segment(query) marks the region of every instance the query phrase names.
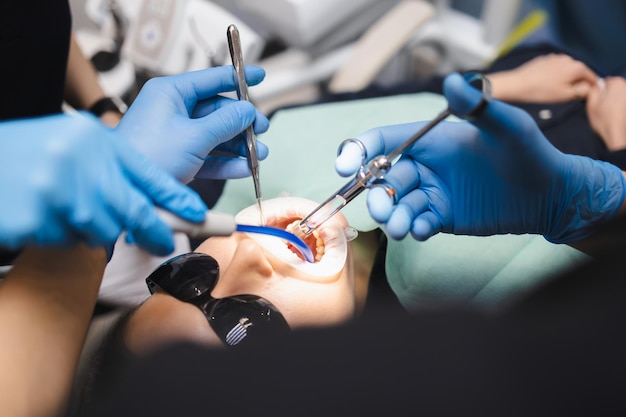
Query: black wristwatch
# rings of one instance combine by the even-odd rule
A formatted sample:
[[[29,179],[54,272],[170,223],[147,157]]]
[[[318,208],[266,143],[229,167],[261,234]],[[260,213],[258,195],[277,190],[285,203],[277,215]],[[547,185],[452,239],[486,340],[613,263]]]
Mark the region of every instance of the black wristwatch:
[[[88,110],[91,113],[98,117],[108,111],[112,111],[117,112],[121,114],[125,113],[127,109],[127,105],[118,97],[104,97],[95,102]]]

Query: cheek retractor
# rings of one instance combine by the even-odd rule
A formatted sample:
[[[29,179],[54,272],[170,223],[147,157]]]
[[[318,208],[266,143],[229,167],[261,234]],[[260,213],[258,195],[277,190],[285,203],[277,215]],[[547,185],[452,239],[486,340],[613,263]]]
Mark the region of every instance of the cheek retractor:
[[[229,236],[236,232],[254,233],[272,236],[288,241],[303,257],[308,263],[315,263],[315,258],[311,250],[302,239],[294,234],[282,229],[269,226],[262,226],[239,224],[235,221],[235,217],[231,215],[212,211],[208,211],[203,222],[199,223],[193,223],[185,220],[163,209],[157,208],[157,212],[160,219],[167,224],[175,232],[181,232],[186,234],[192,238],[206,238],[214,236]]]

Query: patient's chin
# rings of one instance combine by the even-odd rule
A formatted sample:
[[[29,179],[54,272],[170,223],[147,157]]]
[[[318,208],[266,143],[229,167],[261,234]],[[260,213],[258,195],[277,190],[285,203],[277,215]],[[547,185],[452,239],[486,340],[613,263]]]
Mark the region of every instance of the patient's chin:
[[[303,239],[312,252],[315,258],[315,263],[305,262],[301,254],[282,239],[268,236],[251,234],[250,237],[260,243],[265,249],[270,251],[276,256],[293,266],[299,269],[317,276],[328,275],[336,273],[344,267],[347,255],[347,244],[344,234],[333,223],[329,222]],[[283,229],[293,232],[293,228],[311,211],[316,207],[315,203],[309,200],[293,197],[286,197],[264,201],[263,206],[266,225]],[[244,223],[258,222],[259,216],[258,207],[254,205],[241,211],[237,216],[237,222]]]

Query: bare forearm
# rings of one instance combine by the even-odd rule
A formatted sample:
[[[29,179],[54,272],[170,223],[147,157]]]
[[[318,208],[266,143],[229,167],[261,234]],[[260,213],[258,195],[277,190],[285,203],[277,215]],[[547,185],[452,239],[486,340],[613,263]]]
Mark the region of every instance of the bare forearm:
[[[488,74],[488,78],[491,84],[492,92],[492,96],[497,99],[502,101],[513,102],[518,101],[523,95],[519,89],[520,85],[522,84],[513,71],[503,71],[499,72]]]
[[[590,89],[597,83],[597,75],[583,63],[563,54],[548,54],[538,56],[513,69],[487,74],[492,84],[492,95],[499,100],[510,102],[550,103],[559,103],[582,99],[586,97]]]
[[[78,109],[87,109],[91,106],[98,100],[106,95],[99,83],[98,75],[90,61],[83,54],[76,40],[74,35],[72,35],[66,76],[65,97],[69,104]]]
[[[0,368],[2,372],[0,376],[0,416],[47,416],[59,414],[65,405],[96,300],[99,286],[106,262],[104,249],[90,249],[80,246],[70,250],[40,249],[26,249],[0,286]]]
[[[89,109],[99,100],[107,96],[100,84],[97,72],[90,61],[86,58],[76,40],[74,35],[72,35],[66,75],[65,94],[66,101],[73,107],[79,109]],[[107,111],[100,116],[101,121],[108,126],[115,127],[120,121],[122,114],[115,111]]]

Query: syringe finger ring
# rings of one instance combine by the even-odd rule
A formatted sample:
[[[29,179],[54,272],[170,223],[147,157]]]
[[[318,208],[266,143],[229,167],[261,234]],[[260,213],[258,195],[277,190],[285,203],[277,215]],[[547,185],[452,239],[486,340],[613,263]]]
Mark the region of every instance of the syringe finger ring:
[[[344,140],[340,143],[340,144],[337,151],[337,156],[338,156],[342,153],[343,149],[346,145],[350,143],[354,143],[359,147],[361,154],[361,165],[365,164],[367,160],[367,150],[363,142],[355,138],[349,138]]]

